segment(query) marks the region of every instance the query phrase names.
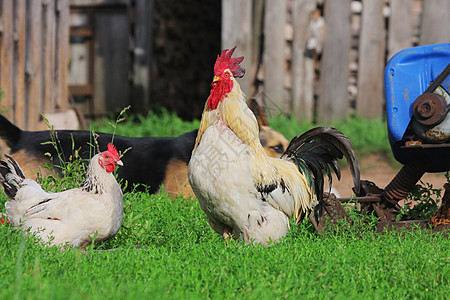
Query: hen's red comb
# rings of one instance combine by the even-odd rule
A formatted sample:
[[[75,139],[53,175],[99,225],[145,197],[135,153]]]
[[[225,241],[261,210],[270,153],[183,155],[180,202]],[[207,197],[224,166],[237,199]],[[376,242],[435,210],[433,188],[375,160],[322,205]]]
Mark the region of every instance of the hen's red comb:
[[[117,159],[120,159],[119,154],[115,146],[110,143],[107,146],[108,150],[107,150],[110,154],[112,156]]]
[[[234,77],[242,78],[245,74],[245,69],[239,65],[243,60],[244,58],[243,56],[235,58],[231,58],[237,46],[233,47],[235,48],[229,49],[224,49],[220,56],[219,54],[218,56],[214,66],[214,75],[216,76],[220,76],[224,70],[229,69],[230,69]]]

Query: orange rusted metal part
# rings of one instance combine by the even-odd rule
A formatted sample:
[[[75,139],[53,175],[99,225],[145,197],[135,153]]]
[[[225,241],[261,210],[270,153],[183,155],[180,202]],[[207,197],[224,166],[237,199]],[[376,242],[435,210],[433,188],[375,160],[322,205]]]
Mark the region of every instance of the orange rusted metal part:
[[[445,110],[447,104],[444,98],[440,95],[432,93],[424,93],[416,99],[413,105],[413,112],[414,116],[419,123],[429,126],[437,124],[441,121],[444,116]]]
[[[323,201],[313,211],[309,216],[312,223],[315,227],[318,232],[321,233],[331,225],[342,225],[343,222],[347,222],[350,226],[353,225],[353,222],[338,199],[336,197],[334,194],[324,194]]]
[[[450,183],[445,183],[444,188],[445,192],[443,197],[441,206],[436,212],[430,219],[430,223],[435,227],[439,225],[450,225]]]
[[[386,187],[383,194],[383,199],[392,204],[396,206],[398,201],[404,199],[424,174],[426,172],[420,167],[412,163],[404,165],[398,173]]]

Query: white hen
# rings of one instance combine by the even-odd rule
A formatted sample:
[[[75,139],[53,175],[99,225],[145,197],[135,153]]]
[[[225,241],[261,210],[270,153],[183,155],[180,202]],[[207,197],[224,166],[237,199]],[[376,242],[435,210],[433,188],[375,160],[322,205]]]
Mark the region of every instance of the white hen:
[[[26,229],[30,228],[30,232],[34,232],[45,242],[50,242],[50,245],[61,245],[66,243],[75,247],[85,247],[89,245],[94,237],[96,242],[107,240],[116,234],[121,226],[123,214],[123,195],[121,189],[112,173],[117,165],[123,165],[114,146],[109,143],[107,151],[95,155],[90,162],[85,180],[80,187],[57,193],[45,192],[35,180],[25,179],[23,172],[15,160],[11,156],[6,155],[7,159],[0,161],[0,178],[5,191],[10,200],[5,205],[8,218],[15,228]]]

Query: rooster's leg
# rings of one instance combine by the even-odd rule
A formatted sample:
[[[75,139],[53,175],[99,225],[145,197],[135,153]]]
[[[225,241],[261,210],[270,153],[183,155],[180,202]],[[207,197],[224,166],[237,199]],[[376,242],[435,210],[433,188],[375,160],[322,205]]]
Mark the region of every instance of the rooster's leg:
[[[230,232],[231,234],[231,229],[229,227],[225,227],[227,228],[224,228],[222,236],[224,240],[231,239]]]
[[[234,239],[232,235],[233,229],[231,227],[225,226],[227,227],[224,227],[222,235],[223,239],[228,246],[228,240],[232,240]]]

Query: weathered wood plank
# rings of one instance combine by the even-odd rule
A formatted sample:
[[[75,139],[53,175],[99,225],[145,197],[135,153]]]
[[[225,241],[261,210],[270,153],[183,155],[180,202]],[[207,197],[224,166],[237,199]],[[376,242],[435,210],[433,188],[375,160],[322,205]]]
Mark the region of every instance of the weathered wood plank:
[[[30,43],[26,52],[26,62],[25,66],[27,91],[26,94],[26,101],[28,108],[28,129],[36,128],[36,126],[39,122],[41,109],[40,103],[42,102],[42,87],[41,64],[42,40],[41,36],[42,34],[42,5],[40,0],[34,0],[29,2],[29,7],[27,7],[27,20],[30,25],[27,29],[27,39]]]
[[[358,95],[356,104],[356,108],[359,114],[367,118],[377,118],[382,117],[384,100],[384,82],[385,52],[385,39],[386,33],[384,27],[383,2],[378,0],[365,0],[363,6],[359,51],[358,89]]]
[[[255,71],[251,68],[252,58],[252,1],[244,0],[222,0],[222,49],[229,49],[237,46],[234,57],[245,56],[244,62],[242,64],[246,70],[246,75],[242,78],[238,79],[241,88],[246,95],[250,97],[251,86],[255,78]]]
[[[45,46],[46,50],[44,54],[44,58],[46,59],[44,71],[45,73],[45,84],[44,88],[45,92],[44,103],[42,113],[51,113],[55,112],[55,54],[56,25],[55,18],[55,0],[48,0],[47,3],[43,2],[45,13],[44,17],[46,20],[46,27],[44,32],[45,38]]]
[[[339,119],[343,118],[347,115],[349,106],[347,89],[348,83],[349,65],[349,55],[351,43],[350,16],[350,0],[344,0],[338,1],[332,0],[328,0],[324,2],[325,8],[324,14],[325,22],[325,38],[321,64],[321,73],[317,115],[319,122],[328,122],[334,119]]]
[[[424,1],[423,6],[423,14],[420,38],[420,45],[423,45],[439,43],[448,43],[450,40],[450,1],[446,0],[435,0],[431,1]]]
[[[292,109],[295,116],[299,119],[307,121],[313,121],[313,111],[314,107],[313,96],[313,87],[311,81],[309,86],[306,86],[306,82],[307,74],[305,74],[305,62],[306,64],[305,52],[309,29],[309,25],[311,21],[311,14],[316,8],[316,0],[292,0],[292,7],[293,36],[292,53],[292,88],[291,93]]]
[[[412,46],[413,30],[413,23],[411,10],[413,0],[390,0],[391,14],[390,13],[389,24],[388,47],[388,60],[395,54],[400,50],[408,48]]]
[[[51,59],[50,50],[51,38],[49,33],[50,19],[50,11],[49,7],[50,3],[50,0],[42,0],[42,11],[41,15],[42,23],[42,33],[41,38],[42,50],[40,60],[41,58],[41,97],[39,105],[39,113],[48,112],[50,107],[50,86],[49,82],[52,80],[49,65],[51,64],[50,59]]]
[[[258,73],[259,68],[263,66],[262,59],[261,46],[262,42],[264,23],[264,12],[265,2],[262,0],[253,0],[252,17],[252,57],[250,75],[255,79],[252,83],[250,87],[250,93],[247,98],[255,96],[257,92],[256,89],[256,85]]]
[[[25,34],[26,24],[25,20],[26,2],[25,0],[16,0],[14,3],[14,30],[13,35],[14,39],[13,74],[12,78],[14,87],[12,101],[14,101],[14,121],[16,125],[22,128],[26,127],[26,120],[25,89]]]
[[[69,108],[68,93],[68,69],[69,55],[68,51],[69,41],[69,19],[70,15],[69,10],[69,0],[57,0],[57,4],[55,13],[56,17],[56,38],[55,42],[56,54],[55,61],[56,65],[55,70],[55,79],[54,83],[55,87],[55,99],[56,109],[63,112]]]
[[[0,84],[5,96],[2,102],[2,108],[9,119],[17,125],[25,129],[35,129],[40,127],[41,119],[40,114],[55,111],[55,96],[63,93],[67,94],[67,86],[64,90],[64,83],[66,83],[68,34],[69,0],[2,0],[0,4],[0,77]],[[57,17],[65,29],[66,33],[56,28]],[[60,56],[56,51],[57,42],[63,48]],[[59,60],[65,61],[60,70]],[[66,104],[64,108],[68,107],[66,98]]]
[[[264,86],[266,109],[269,115],[288,111],[288,106],[285,102],[284,95],[285,91],[284,86],[285,62],[285,35],[286,13],[286,0],[266,0],[264,30],[264,52],[263,56],[264,68]]]
[[[13,81],[11,76],[13,69],[13,56],[12,56],[14,44],[13,43],[13,0],[3,0],[1,10],[1,27],[2,31],[1,40],[1,48],[0,59],[1,75],[0,84],[2,93],[1,106],[2,111],[7,111],[7,115],[10,120],[14,121],[13,94]]]

